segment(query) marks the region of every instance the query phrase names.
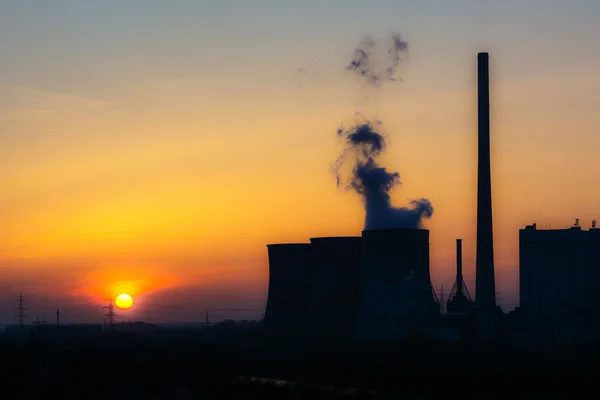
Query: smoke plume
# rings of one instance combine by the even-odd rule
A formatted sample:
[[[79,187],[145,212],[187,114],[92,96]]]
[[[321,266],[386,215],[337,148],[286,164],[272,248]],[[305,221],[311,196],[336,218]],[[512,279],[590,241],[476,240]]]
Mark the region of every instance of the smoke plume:
[[[355,50],[355,56],[346,68],[365,80],[367,84],[374,86],[379,86],[383,80],[392,81],[396,81],[396,71],[402,60],[402,55],[408,53],[408,43],[398,34],[392,33],[388,39],[386,51],[383,55],[378,54],[381,49],[373,38],[366,36]]]
[[[334,164],[333,169],[336,176],[338,187],[342,185],[347,189],[351,189],[362,196],[366,210],[365,223],[365,229],[379,229],[422,228],[422,220],[431,217],[433,213],[433,208],[431,202],[424,198],[410,201],[408,207],[395,207],[391,205],[390,191],[396,186],[401,184],[399,173],[389,171],[378,164],[377,159],[385,149],[386,145],[384,136],[376,130],[382,123],[376,120],[359,123],[349,129],[339,128],[337,132],[338,136],[342,138],[345,144],[344,151]],[[367,81],[370,85],[378,86],[384,79],[394,81],[396,70],[401,60],[400,53],[405,52],[409,46],[397,35],[392,35],[392,45],[388,50],[388,61],[384,70],[377,70],[378,62],[372,56],[371,50],[375,47],[375,42],[370,38],[365,38],[355,52],[355,57],[346,69],[356,73]],[[350,162],[351,170],[349,178],[343,179],[342,168]]]

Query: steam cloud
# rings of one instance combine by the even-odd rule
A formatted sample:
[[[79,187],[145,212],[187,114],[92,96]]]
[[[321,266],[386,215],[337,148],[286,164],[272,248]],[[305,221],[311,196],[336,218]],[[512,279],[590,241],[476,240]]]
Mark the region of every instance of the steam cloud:
[[[333,167],[338,187],[345,183],[345,188],[353,190],[363,197],[366,212],[365,221],[365,229],[379,229],[422,228],[422,220],[433,216],[433,208],[431,203],[428,199],[422,198],[410,201],[409,207],[395,207],[391,206],[390,191],[396,186],[401,184],[399,172],[391,172],[377,163],[377,158],[386,148],[385,137],[375,129],[381,124],[380,120],[372,122],[366,121],[347,129],[340,127],[336,133],[344,140],[346,146],[342,154],[336,161]],[[368,84],[378,86],[383,80],[396,81],[396,70],[401,60],[400,54],[408,50],[408,44],[395,34],[391,38],[393,43],[387,52],[388,56],[387,65],[384,70],[377,70],[378,61],[371,56],[376,45],[374,40],[368,37],[364,39],[356,50],[354,58],[347,68],[366,80]],[[341,168],[349,162],[353,163],[350,177],[344,181]]]
[[[389,38],[390,42],[386,54],[383,59],[379,59],[377,44],[373,38],[366,36],[355,50],[355,56],[346,69],[355,73],[369,84],[375,86],[379,86],[383,80],[396,81],[396,71],[402,59],[402,54],[407,54],[408,50],[408,43],[398,34],[392,33]]]

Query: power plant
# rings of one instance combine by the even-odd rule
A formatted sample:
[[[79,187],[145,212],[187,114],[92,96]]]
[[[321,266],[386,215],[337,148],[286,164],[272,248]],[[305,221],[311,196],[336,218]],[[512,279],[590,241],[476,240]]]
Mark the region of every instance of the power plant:
[[[463,330],[466,322],[475,317],[475,336],[482,341],[495,340],[497,333],[499,312],[496,303],[494,268],[490,152],[489,53],[478,53],[478,62],[478,136],[476,286],[476,300],[474,305],[462,276],[462,240],[457,239],[456,280],[448,302],[448,312],[459,318],[449,316],[440,317],[440,304],[431,283],[430,269],[429,230],[419,228],[420,216],[431,217],[432,209],[427,199],[416,201],[414,209],[390,209],[387,192],[396,181],[397,175],[389,173],[383,168],[373,169],[374,158],[383,146],[382,137],[371,131],[368,124],[348,133],[348,142],[357,147],[368,158],[354,168],[360,173],[351,184],[359,193],[366,194],[367,227],[360,237],[314,238],[303,244],[268,244],[270,271],[268,299],[264,320],[265,331],[280,337],[298,336],[335,339],[384,340],[404,338],[412,334],[442,327]],[[401,229],[393,228],[392,219],[401,215],[410,216],[401,220],[408,225]],[[369,212],[378,217],[377,222],[387,229],[374,229],[369,224]],[[375,198],[379,199],[369,204]]]
[[[268,298],[264,321],[265,330],[278,337],[304,336],[312,338],[339,340],[371,340],[404,338],[412,332],[422,330],[434,322],[439,313],[439,304],[431,285],[429,262],[429,231],[424,229],[385,229],[362,231],[362,237],[335,237],[313,238],[307,244],[269,244],[270,280]]]

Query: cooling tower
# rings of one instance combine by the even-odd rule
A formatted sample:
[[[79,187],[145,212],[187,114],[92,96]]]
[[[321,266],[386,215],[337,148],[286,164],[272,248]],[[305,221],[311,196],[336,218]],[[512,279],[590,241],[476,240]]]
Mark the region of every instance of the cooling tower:
[[[328,338],[350,339],[353,337],[356,315],[359,303],[359,278],[361,262],[362,237],[325,237],[310,239],[315,264],[311,276],[311,291],[312,295],[309,322],[309,335],[313,337]]]
[[[478,172],[477,195],[477,232],[476,265],[476,306],[480,338],[485,341],[493,339],[495,335],[496,301],[494,266],[492,215],[491,175],[490,158],[490,115],[489,92],[489,53],[478,53]]]
[[[404,337],[413,329],[420,329],[439,314],[439,305],[435,302],[431,284],[429,266],[429,231],[422,229],[395,229],[391,230],[363,230],[362,275],[362,292],[355,333],[358,340],[395,339]]]
[[[263,323],[266,332],[273,335],[286,337],[302,335],[306,320],[308,308],[308,270],[312,264],[311,244],[275,244],[267,245],[269,261],[269,284],[267,304]]]

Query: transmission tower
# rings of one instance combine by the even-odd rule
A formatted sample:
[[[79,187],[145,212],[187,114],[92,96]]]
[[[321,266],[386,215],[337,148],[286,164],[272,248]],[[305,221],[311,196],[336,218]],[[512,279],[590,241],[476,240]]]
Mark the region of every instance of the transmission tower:
[[[17,315],[19,328],[23,328],[24,326],[24,320],[26,317],[25,312],[29,310],[25,305],[28,303],[27,300],[25,300],[24,296],[20,293],[17,300],[14,301],[19,305],[14,309],[17,311]]]
[[[107,310],[103,317],[105,317],[104,326],[106,330],[111,330],[114,328],[115,324],[115,317],[116,315],[114,311],[114,306],[112,298],[107,299],[108,303],[106,306],[102,307],[103,309]]]
[[[206,328],[210,328],[210,319],[208,309],[206,311],[205,320],[205,324]]]
[[[36,324],[38,332],[40,329],[40,324],[42,324],[42,320],[41,322],[38,316],[37,318],[34,322],[33,320],[33,324]]]

